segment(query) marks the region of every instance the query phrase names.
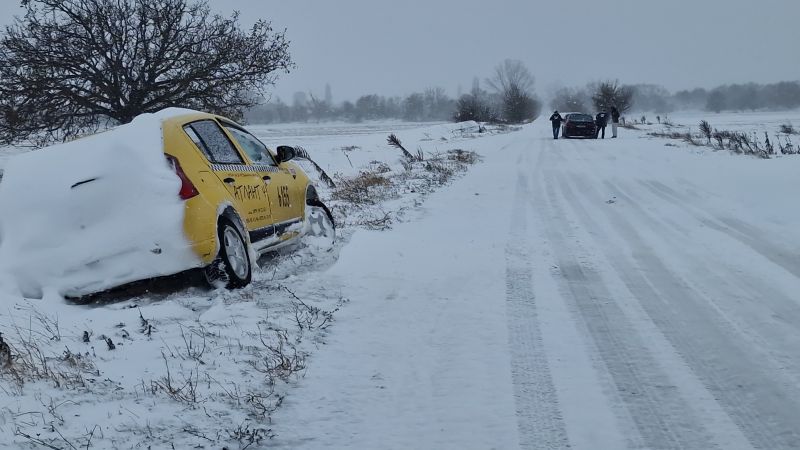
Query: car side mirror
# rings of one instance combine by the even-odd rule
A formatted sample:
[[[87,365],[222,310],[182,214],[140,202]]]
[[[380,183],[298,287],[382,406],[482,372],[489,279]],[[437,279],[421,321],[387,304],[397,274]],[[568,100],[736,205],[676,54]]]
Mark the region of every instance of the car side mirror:
[[[295,158],[296,154],[295,148],[291,146],[287,146],[277,146],[277,155],[278,163],[286,162]]]

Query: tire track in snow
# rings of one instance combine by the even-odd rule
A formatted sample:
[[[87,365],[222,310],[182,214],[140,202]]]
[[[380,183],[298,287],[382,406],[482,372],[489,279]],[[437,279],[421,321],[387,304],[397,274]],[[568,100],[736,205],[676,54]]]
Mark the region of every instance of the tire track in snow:
[[[515,192],[515,207],[512,213],[512,222],[509,240],[506,247],[506,293],[514,388],[521,449],[550,449],[569,448],[569,443],[550,369],[543,345],[532,281],[531,252],[527,237],[526,194],[528,182],[524,173],[519,171]]]
[[[800,333],[797,328],[800,318],[800,305],[787,293],[797,289],[800,284],[790,273],[785,275],[795,283],[782,284],[776,281],[780,276],[773,269],[754,272],[747,270],[748,258],[732,258],[717,251],[715,247],[704,244],[706,250],[693,252],[682,249],[684,241],[672,239],[671,245],[683,260],[685,281],[694,280],[692,290],[706,292],[713,288],[712,293],[704,296],[717,313],[724,318],[740,338],[747,340],[753,351],[767,359],[762,365],[771,367],[772,375],[780,375],[785,386],[800,386]],[[652,229],[657,230],[660,237],[675,236],[673,232],[660,222],[672,223],[658,216],[651,215],[638,205],[652,203],[653,199],[640,195],[645,191],[658,196],[656,192],[629,189],[630,196],[621,187],[606,181],[607,188],[615,192],[648,221]],[[705,224],[705,217],[695,215],[685,204],[668,198],[663,198],[684,214],[688,220]],[[712,240],[719,247],[725,244]],[[745,249],[753,250],[739,241]]]
[[[688,287],[686,283],[671,271],[626,219],[610,208],[602,208],[612,227],[631,248],[631,258],[626,257],[618,248],[610,259],[630,291],[638,298],[647,313],[744,434],[755,448],[768,449],[800,448],[800,433],[797,428],[797,417],[800,407],[796,397],[782,388],[782,380],[776,378],[762,359],[748,348],[740,345],[741,339],[710,305],[710,301]],[[559,184],[566,197],[577,210],[583,207],[570,186],[562,179]],[[599,203],[603,200],[586,181],[575,177],[581,191],[594,197],[594,201]],[[586,220],[592,220],[584,209]]]
[[[800,260],[795,253],[791,253],[784,248],[767,241],[758,238],[766,233],[751,225],[738,219],[710,216],[705,212],[698,210],[693,206],[689,206],[688,199],[682,197],[678,192],[658,181],[640,181],[641,184],[654,194],[664,200],[682,208],[706,226],[723,233],[749,247],[754,251],[773,263],[779,266],[796,277],[800,279]]]
[[[645,446],[652,449],[693,448],[714,448],[713,444],[708,434],[689,412],[689,407],[681,398],[675,395],[675,389],[668,376],[659,370],[658,364],[605,285],[601,276],[586,260],[587,253],[578,242],[573,243],[564,236],[563,231],[570,227],[552,183],[549,178],[542,181],[546,186],[536,191],[537,204],[547,205],[551,219],[546,233],[559,266],[559,280],[564,296],[579,314],[589,338],[594,342],[598,353],[635,425]],[[552,218],[562,218],[561,222],[555,223]],[[541,200],[546,194],[547,200]]]

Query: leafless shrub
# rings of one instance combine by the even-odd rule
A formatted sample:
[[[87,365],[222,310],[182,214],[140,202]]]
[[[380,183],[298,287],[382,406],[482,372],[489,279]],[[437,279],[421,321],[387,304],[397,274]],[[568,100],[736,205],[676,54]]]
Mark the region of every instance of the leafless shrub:
[[[256,355],[256,359],[247,362],[255,370],[267,376],[268,383],[273,383],[277,379],[284,381],[288,381],[292,376],[305,369],[305,361],[306,355],[298,350],[291,342],[287,330],[271,329],[272,340],[268,337],[259,324],[258,331],[258,337],[262,345]]]
[[[781,153],[787,155],[792,155],[800,153],[800,148],[796,147],[787,135],[785,143],[781,141],[779,137],[778,142],[779,148]]]
[[[453,161],[467,165],[473,165],[477,163],[480,159],[477,153],[470,151],[465,151],[461,149],[453,149],[446,152],[447,158]]]
[[[349,178],[341,178],[338,185],[331,194],[334,199],[356,204],[373,204],[384,197],[385,190],[390,184],[389,180],[382,175],[371,171],[362,171],[359,175]]]
[[[0,333],[0,370],[4,370],[10,367],[12,362],[12,355],[10,346],[5,342],[2,336],[2,333]]]
[[[209,385],[216,384],[221,390],[220,394],[233,405],[246,408],[249,415],[257,420],[262,421],[265,419],[269,420],[270,416],[281,406],[284,400],[284,396],[276,393],[274,376],[273,378],[268,377],[266,386],[255,386],[252,388],[258,390],[247,389],[244,393],[238,384],[231,382],[227,387],[211,376],[210,374],[206,373]]]
[[[187,334],[182,325],[179,324],[182,339],[184,343],[184,352],[187,358],[196,361],[202,365],[206,365],[202,358],[202,357],[206,349],[206,334],[205,329],[201,326],[199,330],[193,329],[189,329]]]
[[[409,151],[405,149],[398,137],[393,133],[388,136],[387,141],[390,146],[400,149],[403,153],[404,157],[409,161],[414,161],[414,157]]]
[[[48,332],[34,331],[32,322],[28,329],[23,330],[14,324],[15,335],[13,339],[6,336],[0,336],[0,378],[7,376],[16,384],[18,390],[22,388],[26,381],[49,381],[56,387],[69,389],[86,387],[85,375],[99,376],[98,371],[88,355],[75,354],[68,348],[61,354],[52,354],[43,349],[47,344],[43,339],[48,341],[52,339]]]
[[[775,153],[773,144],[772,144],[766,131],[764,132],[765,138],[765,151],[768,155],[772,155]]]
[[[54,450],[65,450],[67,449],[78,450],[79,447],[87,449],[91,448],[93,436],[100,426],[96,425],[90,430],[80,439],[74,443],[66,438],[56,426],[50,424],[49,429],[59,437],[55,438],[44,437],[41,433],[28,434],[19,427],[15,427],[14,435],[25,439],[32,444]]]
[[[384,174],[390,172],[391,170],[390,166],[384,162],[375,160],[370,162],[370,170],[378,174]]]
[[[715,129],[712,135],[712,136],[716,143],[716,148],[720,149],[724,149],[724,142],[725,136],[724,132],[721,132]]]
[[[230,438],[239,442],[241,446],[241,450],[245,450],[253,445],[260,445],[262,441],[274,438],[275,436],[271,429],[260,427],[251,428],[249,424],[240,424],[237,428],[229,431]]]
[[[685,142],[693,146],[701,146],[702,144],[696,140],[692,133],[688,132],[684,133],[682,138],[684,142]]]
[[[705,120],[701,120],[700,125],[699,123],[699,128],[703,136],[705,136],[707,140],[707,143],[710,144],[711,142],[712,135],[713,131],[712,128],[709,123]]]
[[[436,179],[440,184],[444,184],[452,178],[455,173],[455,171],[450,163],[448,165],[447,161],[439,159],[432,159],[428,161],[427,160],[424,166],[426,171],[430,172],[436,175]]]
[[[390,212],[381,211],[378,215],[362,219],[356,222],[355,221],[355,225],[363,227],[372,230],[383,231],[391,228],[392,222],[392,216]]]
[[[172,375],[167,357],[162,350],[162,357],[164,360],[166,371],[166,375],[157,380],[151,381],[149,391],[152,395],[160,391],[164,393],[173,400],[177,402],[186,404],[192,407],[197,404],[199,399],[197,390],[199,382],[199,370],[195,369],[190,369],[188,373],[181,373],[182,380],[175,379]]]
[[[787,122],[787,123],[780,125],[780,132],[788,135],[797,133],[796,132],[796,131],[791,123]]]
[[[293,300],[292,302],[296,324],[301,332],[305,330],[325,330],[332,324],[334,313],[338,311],[338,307],[331,311],[323,310],[315,306],[308,305],[298,296],[285,285],[280,287],[291,296]]]

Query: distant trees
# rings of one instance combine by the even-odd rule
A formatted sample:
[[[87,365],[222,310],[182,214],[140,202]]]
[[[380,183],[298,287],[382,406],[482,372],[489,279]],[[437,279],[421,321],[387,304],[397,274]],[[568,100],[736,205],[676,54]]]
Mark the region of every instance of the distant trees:
[[[617,80],[612,81],[604,81],[591,84],[590,89],[592,102],[596,111],[607,111],[616,106],[620,113],[624,113],[631,109],[633,102],[634,91],[632,87],[628,86],[621,86]]]
[[[541,104],[535,96],[533,89],[535,79],[525,65],[520,61],[507,59],[495,67],[493,76],[485,80],[493,92],[489,93],[480,88],[480,81],[475,79],[471,92],[460,97],[457,104],[454,120],[459,121],[467,120],[486,121],[498,121],[510,123],[521,123],[535,119],[540,114]]]
[[[84,131],[116,123],[125,123],[140,113],[156,111],[169,106],[191,107],[237,117],[247,108],[257,104],[266,87],[273,85],[279,73],[288,71],[293,65],[284,31],[274,31],[268,21],[258,21],[249,30],[242,30],[236,14],[228,17],[212,14],[206,0],[24,0],[25,15],[6,28],[0,39],[0,142],[7,143],[28,139],[44,142],[68,138]]]
[[[689,110],[702,109],[706,104],[709,94],[707,90],[702,88],[697,88],[690,90],[684,90],[678,91],[672,96],[672,100],[676,108]]]
[[[473,82],[473,86],[469,94],[462,95],[457,102],[456,109],[453,119],[458,122],[463,121],[494,122],[499,120],[499,115],[493,101],[490,98],[488,93],[480,87],[480,81],[476,78]]]
[[[749,111],[766,109],[777,110],[790,109],[800,107],[800,82],[781,82],[772,84],[762,85],[752,83],[727,85],[714,88],[708,94],[705,104],[705,110],[719,112],[724,110],[741,111]]]
[[[528,91],[523,90],[520,86],[512,84],[502,93],[502,116],[508,123],[523,123],[527,121],[535,119],[539,115],[541,108],[540,102],[534,98]]]
[[[319,99],[315,94],[300,92],[295,105],[289,106],[276,97],[271,103],[250,109],[247,113],[248,120],[263,123],[330,119],[352,121],[388,118],[415,121],[473,120],[484,122],[512,122],[528,120],[540,113],[540,106],[518,101],[522,96],[512,88],[506,91],[511,95],[503,95],[503,82],[508,86],[525,83],[507,83],[519,78],[502,73],[485,82],[491,91],[484,89],[481,79],[474,78],[472,89],[455,100],[448,96],[442,87],[434,87],[402,97],[388,97],[372,94],[360,97],[356,102],[345,101],[337,105]],[[593,98],[599,93],[624,104],[616,93],[624,93],[623,98],[630,97],[628,113],[635,111],[663,114],[679,109],[706,109],[712,111],[764,109],[786,109],[800,107],[800,82],[783,82],[765,85],[753,84],[721,86],[710,90],[700,88],[678,91],[672,94],[662,86],[651,84],[621,85],[614,80],[601,83],[590,83],[584,87],[562,87],[552,93],[549,104],[554,109],[565,112],[578,111],[593,113],[598,111]],[[325,93],[326,99],[330,90],[326,86]],[[529,92],[527,97],[535,99]],[[516,117],[513,111],[520,111]]]
[[[639,111],[645,111],[657,113],[668,113],[674,111],[674,106],[671,93],[662,86],[651,84],[638,84],[631,86],[633,93],[633,98],[634,108]]]
[[[355,102],[344,101],[338,105],[329,100],[332,96],[330,86],[325,87],[324,99],[311,92],[296,92],[293,97],[293,104],[289,106],[276,96],[271,103],[254,106],[246,111],[245,118],[249,122],[264,123],[298,122],[328,120],[341,120],[353,122],[369,120],[394,119],[412,121],[444,121],[451,120],[455,109],[456,102],[448,96],[443,88],[439,87],[428,88],[423,92],[412,93],[404,98],[395,96],[388,97],[375,94],[362,95]]]
[[[420,93],[413,93],[405,98],[403,102],[403,118],[408,121],[422,121],[425,115],[425,97]]]
[[[586,90],[581,88],[573,88],[563,87],[558,89],[554,92],[550,102],[551,109],[563,112],[575,111],[576,112],[583,112],[588,111],[587,106],[590,102],[590,97]]]

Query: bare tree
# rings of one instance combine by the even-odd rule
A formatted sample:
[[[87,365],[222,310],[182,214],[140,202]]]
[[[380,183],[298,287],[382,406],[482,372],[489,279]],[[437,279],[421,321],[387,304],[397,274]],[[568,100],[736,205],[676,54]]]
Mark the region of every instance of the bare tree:
[[[523,63],[517,60],[507,59],[496,67],[494,75],[486,80],[487,84],[496,92],[500,99],[502,118],[509,122],[518,123],[535,119],[538,115],[540,108],[540,104],[533,94],[534,77]]]
[[[173,106],[189,107],[239,117],[243,109],[257,104],[259,100],[252,92],[263,96],[267,87],[274,84],[279,72],[288,72],[293,66],[285,31],[273,31],[270,22],[260,20],[249,30],[240,29],[237,12],[228,17],[212,14],[206,0],[22,0],[25,15],[6,28],[0,41],[0,143],[34,139],[41,143],[70,137],[90,129],[116,123],[126,123],[139,114]]]
[[[612,107],[616,107],[621,114],[627,111],[633,106],[633,98],[634,92],[632,88],[628,86],[620,86],[618,80],[606,81],[589,85],[589,91],[592,92],[592,101],[597,111],[607,111]]]
[[[497,122],[499,119],[497,111],[487,92],[480,87],[480,80],[476,77],[473,81],[473,85],[469,94],[465,94],[460,97],[456,104],[456,111],[453,117],[456,122],[473,120],[479,122]]]
[[[487,84],[495,91],[502,94],[514,87],[526,92],[532,92],[535,79],[525,65],[518,60],[507,59],[495,67],[494,75],[490,78],[486,79]]]

